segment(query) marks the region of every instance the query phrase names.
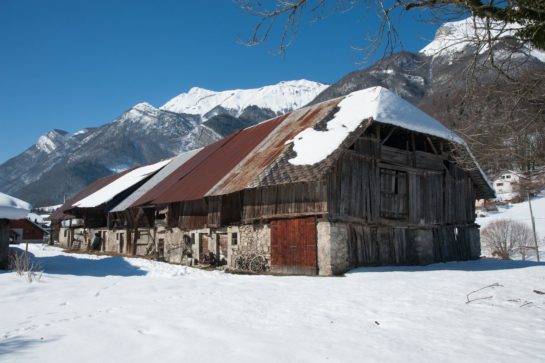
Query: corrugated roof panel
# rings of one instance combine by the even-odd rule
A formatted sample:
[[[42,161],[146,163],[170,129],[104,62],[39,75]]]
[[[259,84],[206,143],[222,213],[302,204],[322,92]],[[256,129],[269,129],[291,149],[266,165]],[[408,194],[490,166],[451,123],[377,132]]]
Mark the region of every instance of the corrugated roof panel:
[[[186,173],[167,189],[162,189],[162,193],[153,199],[152,203],[158,204],[189,200],[194,200],[202,198],[221,180],[235,167],[284,120],[286,116],[281,116],[276,118],[242,130],[222,140],[225,142],[213,144],[205,148],[180,169],[190,169],[188,164],[197,164]]]
[[[184,178],[188,174],[196,168],[224,144],[230,140],[236,134],[232,134],[220,140],[205,147],[198,152],[194,156],[165,178],[154,187],[132,204],[133,207],[156,203],[156,199],[164,193],[172,188]],[[165,202],[169,203],[170,201]]]
[[[150,191],[166,178],[173,173],[185,163],[203,149],[201,148],[182,153],[175,158],[162,169],[158,172],[150,179],[111,210],[109,212],[119,212],[127,209],[133,206],[134,203],[141,198],[145,198],[146,193]]]

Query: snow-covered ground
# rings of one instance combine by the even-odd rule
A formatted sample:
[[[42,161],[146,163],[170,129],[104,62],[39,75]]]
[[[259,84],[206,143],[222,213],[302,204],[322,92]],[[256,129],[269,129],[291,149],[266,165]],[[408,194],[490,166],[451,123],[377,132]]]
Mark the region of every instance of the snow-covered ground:
[[[363,268],[351,271],[344,277],[287,277],[235,275],[200,270],[141,259],[67,254],[56,248],[37,245],[29,248],[45,272],[39,281],[30,283],[13,272],[0,273],[0,362],[305,362],[542,362],[545,355],[545,296],[533,291],[545,291],[545,263],[485,260],[414,267]],[[466,303],[466,294],[496,282],[502,286],[486,288],[471,295],[472,303]]]
[[[476,222],[481,226],[481,230],[494,221],[501,219],[508,219],[524,223],[531,227],[530,209],[527,201],[514,204],[508,204],[504,206],[499,206],[497,212],[488,212],[488,215],[484,217],[477,217]],[[540,255],[541,261],[545,261],[545,189],[538,196],[534,197],[531,201],[535,222],[536,231],[538,239],[538,244],[540,248]],[[530,257],[535,259],[535,255]]]

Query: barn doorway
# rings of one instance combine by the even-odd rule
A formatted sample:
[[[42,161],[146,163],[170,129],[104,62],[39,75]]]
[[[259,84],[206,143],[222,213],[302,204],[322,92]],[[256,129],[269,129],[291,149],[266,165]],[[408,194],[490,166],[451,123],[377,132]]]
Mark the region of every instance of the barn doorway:
[[[301,218],[281,220],[276,220],[271,222],[271,268],[272,272],[292,274],[317,275],[317,248],[316,217],[309,217],[307,218]]]
[[[204,264],[209,260],[209,236],[205,234],[199,234],[200,238],[199,245],[199,263]]]
[[[219,250],[218,248],[219,255],[218,257],[220,262],[222,259],[227,260],[228,256],[228,235],[224,233],[218,235]]]

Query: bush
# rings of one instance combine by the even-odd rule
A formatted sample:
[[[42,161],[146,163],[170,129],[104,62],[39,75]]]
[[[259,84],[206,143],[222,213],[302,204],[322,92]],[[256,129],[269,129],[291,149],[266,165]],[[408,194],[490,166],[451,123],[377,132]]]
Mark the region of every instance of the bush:
[[[27,242],[25,251],[18,252],[18,250],[14,249],[10,251],[10,268],[14,270],[17,274],[21,276],[25,276],[29,282],[35,281],[39,281],[42,275],[41,266],[30,259],[28,251],[28,244]]]
[[[533,233],[531,228],[525,224],[507,219],[501,219],[490,224],[482,230],[481,235],[483,244],[491,255],[503,259],[510,259],[519,253],[524,261],[527,257],[529,250],[534,249],[533,244]]]

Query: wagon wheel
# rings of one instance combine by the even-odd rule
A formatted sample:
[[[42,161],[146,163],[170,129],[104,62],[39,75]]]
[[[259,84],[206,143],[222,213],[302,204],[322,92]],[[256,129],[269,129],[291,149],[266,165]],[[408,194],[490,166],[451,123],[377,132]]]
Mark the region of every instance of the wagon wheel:
[[[259,255],[254,257],[253,257],[249,265],[249,270],[253,272],[258,273],[265,272],[267,269],[267,262],[265,258],[265,257]]]

